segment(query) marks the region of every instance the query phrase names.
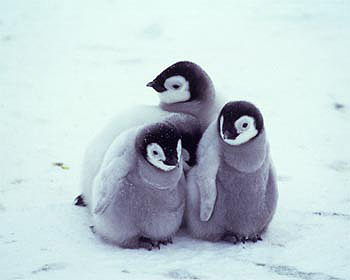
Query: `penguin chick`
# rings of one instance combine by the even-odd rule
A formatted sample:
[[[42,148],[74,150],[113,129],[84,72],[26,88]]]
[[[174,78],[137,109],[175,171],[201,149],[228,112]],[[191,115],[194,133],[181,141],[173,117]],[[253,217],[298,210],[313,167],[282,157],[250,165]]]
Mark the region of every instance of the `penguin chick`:
[[[179,74],[183,77],[182,81],[186,84],[180,88],[186,91],[186,97],[189,93],[189,99],[168,99],[166,104],[161,101],[160,106],[150,106],[142,105],[136,106],[132,109],[116,116],[112,120],[106,127],[99,132],[88,146],[85,152],[82,167],[80,183],[83,194],[78,196],[75,201],[76,205],[83,206],[90,203],[92,181],[96,174],[104,156],[108,148],[116,137],[126,130],[133,127],[141,125],[145,125],[169,119],[172,124],[174,124],[183,136],[183,148],[186,149],[186,169],[195,164],[195,160],[197,146],[202,133],[208,125],[213,115],[215,96],[215,91],[210,78],[199,66],[191,62],[179,62],[169,67],[160,74],[152,82],[147,84],[161,92],[158,97],[162,98],[168,94],[174,95],[170,90],[168,93],[162,89],[170,86],[170,81],[178,79]]]
[[[160,244],[167,244],[180,226],[183,216],[185,200],[183,165],[181,154],[182,147],[181,142],[181,135],[173,125],[165,123],[156,123],[147,126],[129,129],[116,138],[106,153],[98,173],[94,179],[92,195],[92,201],[90,205],[95,232],[108,241],[125,248],[136,248],[143,247],[149,249]]]
[[[212,121],[218,109],[216,103],[215,89],[211,80],[207,73],[200,67],[196,64],[188,61],[180,61],[167,68],[152,81],[146,85],[153,88],[159,93],[160,106],[163,110],[171,112],[181,112],[190,114],[196,116],[200,121],[204,131]]]
[[[198,147],[198,164],[189,171],[187,179],[187,195],[186,220],[189,232],[194,237],[212,241],[225,240],[235,243],[240,242],[261,240],[261,235],[267,228],[275,212],[278,196],[274,168],[270,157],[269,148],[264,127],[263,117],[258,109],[253,104],[243,101],[227,103],[220,112],[217,120],[210,125],[203,135]]]

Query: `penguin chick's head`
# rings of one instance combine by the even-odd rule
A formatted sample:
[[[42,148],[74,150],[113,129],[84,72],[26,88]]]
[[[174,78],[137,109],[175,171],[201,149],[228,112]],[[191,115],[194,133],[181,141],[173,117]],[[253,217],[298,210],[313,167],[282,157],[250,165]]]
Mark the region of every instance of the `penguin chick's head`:
[[[181,154],[182,149],[181,138],[180,134],[174,126],[169,124],[160,123],[156,123],[146,127],[142,131],[138,136],[136,143],[136,147],[146,161],[155,167],[164,171],[170,171],[180,166]]]
[[[195,100],[200,100],[206,98],[207,88],[212,85],[210,78],[201,67],[194,63],[187,61],[180,61],[167,68],[152,81],[147,84],[148,87],[151,87],[157,91],[161,102],[166,104],[170,104]]]
[[[257,107],[251,103],[244,101],[238,101],[236,102],[230,102],[225,105],[221,111],[219,115],[218,122],[218,126],[219,134],[226,143],[230,145],[238,145],[243,144],[249,141],[259,135],[262,130],[264,126],[263,119],[262,115]]]

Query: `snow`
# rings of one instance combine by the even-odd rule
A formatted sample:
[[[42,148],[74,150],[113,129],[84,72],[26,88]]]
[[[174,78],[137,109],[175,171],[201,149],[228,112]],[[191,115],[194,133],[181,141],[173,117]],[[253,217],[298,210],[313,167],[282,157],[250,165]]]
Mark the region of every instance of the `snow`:
[[[2,0],[0,4],[0,127],[1,131],[0,238],[0,279],[135,279],[350,279],[350,193],[349,189],[350,151],[348,147],[350,111],[349,77],[350,69],[350,4],[346,1],[200,1],[112,1],[38,1]],[[167,66],[184,59],[196,62],[208,72],[220,94],[231,100],[247,100],[257,104],[264,116],[273,159],[277,170],[280,196],[276,215],[262,243],[234,245],[223,243],[211,243],[191,239],[184,231],[174,238],[174,244],[150,252],[143,250],[124,250],[104,243],[89,230],[90,221],[86,209],[73,206],[73,199],[79,192],[79,178],[82,156],[88,140],[115,115],[137,104],[153,104],[157,103],[157,94],[145,85]]]

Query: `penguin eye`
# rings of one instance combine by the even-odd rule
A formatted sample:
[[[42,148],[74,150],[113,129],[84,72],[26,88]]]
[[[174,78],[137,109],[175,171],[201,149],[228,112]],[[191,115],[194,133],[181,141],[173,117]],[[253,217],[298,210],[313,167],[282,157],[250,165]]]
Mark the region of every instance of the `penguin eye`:
[[[242,125],[242,129],[243,127],[244,129],[248,127],[249,124],[246,122],[245,121]]]
[[[255,120],[252,116],[243,115],[238,119],[234,122],[235,130],[238,135],[233,139],[227,138],[223,129],[224,118],[222,115],[219,121],[220,129],[220,134],[222,138],[227,144],[232,145],[240,145],[247,142],[251,139],[253,138],[259,133],[257,129],[256,130]]]
[[[164,83],[164,87],[166,90],[161,94],[159,96],[161,103],[170,104],[189,101],[191,98],[191,94],[189,86],[189,82],[182,76],[178,75],[174,76],[172,76],[166,79]]]
[[[166,159],[165,156],[164,152],[160,145],[156,143],[152,143],[148,145],[147,146],[147,159],[150,161],[162,161]]]
[[[245,131],[250,130],[252,125],[254,126],[255,121],[253,120],[255,119],[249,116],[242,116],[235,122],[235,126],[238,133],[241,133]]]
[[[180,76],[172,76],[165,80],[164,85],[165,88],[169,90],[177,90],[183,87],[184,84],[186,84],[186,79],[184,77]]]

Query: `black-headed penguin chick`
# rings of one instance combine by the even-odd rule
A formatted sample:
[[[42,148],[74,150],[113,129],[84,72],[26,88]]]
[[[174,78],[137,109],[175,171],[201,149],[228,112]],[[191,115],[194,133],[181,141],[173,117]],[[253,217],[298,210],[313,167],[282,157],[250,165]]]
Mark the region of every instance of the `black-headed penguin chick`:
[[[186,167],[194,165],[197,159],[195,159],[197,146],[202,133],[213,119],[215,110],[217,109],[214,86],[210,78],[203,69],[194,63],[186,61],[180,61],[167,68],[152,81],[146,85],[152,87],[159,93],[160,102],[160,106],[140,105],[114,117],[107,126],[102,129],[90,143],[87,148],[84,157],[82,165],[81,186],[82,194],[76,198],[76,205],[84,206],[90,203],[89,199],[92,181],[96,174],[106,151],[116,137],[126,130],[133,127],[152,123],[162,121],[166,119],[176,126],[183,137],[183,147],[186,151]]]
[[[168,243],[181,225],[185,204],[185,183],[183,169],[181,135],[174,126],[168,123],[156,123],[147,126],[129,129],[117,137],[107,151],[93,183],[89,207],[91,212],[95,232],[108,241],[125,248],[144,248],[151,249],[155,246]]]
[[[189,61],[180,61],[167,68],[156,77],[153,81],[148,83],[147,86],[154,88],[159,93],[160,107],[164,110],[170,112],[180,112],[189,114],[195,116],[200,121],[202,129],[205,130],[212,121],[218,110],[216,103],[216,96],[213,84],[207,73],[198,65]]]
[[[198,147],[198,164],[189,171],[187,179],[187,194],[186,219],[188,230],[193,237],[212,241],[226,240],[235,243],[249,241],[256,241],[261,239],[261,235],[267,228],[275,212],[278,197],[275,172],[270,156],[269,147],[266,136],[262,114],[253,104],[244,101],[228,102],[220,112],[217,120],[210,125],[203,135]]]

